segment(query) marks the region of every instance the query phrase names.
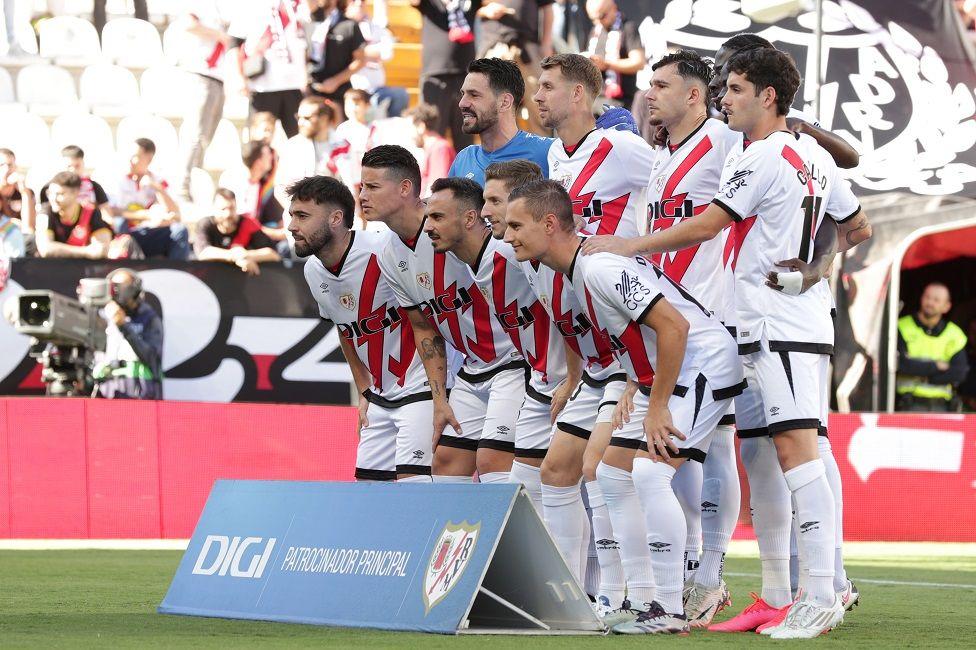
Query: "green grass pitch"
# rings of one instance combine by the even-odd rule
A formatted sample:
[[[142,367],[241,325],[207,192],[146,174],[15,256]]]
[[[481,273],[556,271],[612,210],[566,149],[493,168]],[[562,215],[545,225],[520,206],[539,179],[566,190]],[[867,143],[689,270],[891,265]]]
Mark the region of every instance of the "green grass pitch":
[[[159,615],[156,611],[182,554],[175,551],[18,551],[0,551],[0,648],[85,648],[92,647],[175,648],[324,647],[353,648],[520,648],[636,648],[648,643],[667,643],[682,647],[714,646],[737,647],[784,644],[752,634],[728,635],[696,631],[686,638],[607,637],[456,637],[329,628],[311,626]],[[976,647],[976,556],[913,556],[888,553],[873,561],[862,555],[848,561],[848,571],[860,587],[863,604],[850,613],[842,627],[814,642],[818,647]],[[747,603],[749,590],[757,589],[759,564],[755,558],[730,557],[726,569],[736,612]]]

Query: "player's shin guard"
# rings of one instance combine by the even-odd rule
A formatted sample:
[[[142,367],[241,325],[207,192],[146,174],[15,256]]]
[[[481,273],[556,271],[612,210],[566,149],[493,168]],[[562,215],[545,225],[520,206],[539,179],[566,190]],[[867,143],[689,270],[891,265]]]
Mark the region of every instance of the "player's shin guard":
[[[684,548],[687,532],[683,511],[671,484],[676,469],[663,462],[656,463],[646,458],[635,458],[633,466],[633,478],[644,513],[647,536],[657,589],[657,600],[669,614],[683,614],[682,593],[684,582]]]
[[[835,546],[834,587],[835,591],[841,591],[847,589],[847,576],[843,561],[843,490],[841,477],[838,466],[833,454],[829,439],[825,436],[818,436],[818,447],[820,456],[824,463],[827,480],[833,496],[835,507]]]
[[[613,607],[618,607],[624,598],[625,592],[625,581],[619,553],[619,546],[614,536],[606,503],[598,481],[586,481],[586,486],[591,512],[591,522],[598,562],[600,579],[598,591],[598,595],[606,596]]]
[[[792,602],[789,574],[789,564],[790,532],[792,513],[790,492],[785,482],[773,441],[769,437],[744,438],[740,442],[740,454],[749,479],[753,529],[757,538],[762,568],[762,597],[771,607],[780,608]]]
[[[542,497],[542,487],[540,473],[540,468],[525,464],[517,461],[513,461],[512,468],[509,474],[509,481],[513,483],[521,483],[524,487],[528,496],[535,507],[537,512],[542,516],[543,512]]]
[[[798,531],[798,550],[808,569],[809,576],[805,588],[805,596],[822,606],[829,607],[835,602],[835,592],[833,587],[835,534],[833,497],[826,479],[824,464],[820,458],[800,465],[784,473],[787,484],[792,492],[797,511]]]
[[[703,468],[703,478],[701,508],[702,552],[700,564],[695,577],[696,582],[707,587],[719,587],[721,580],[725,554],[739,518],[741,492],[735,454],[733,425],[722,425],[717,427],[712,439]]]
[[[695,575],[699,562],[699,549],[701,544],[702,532],[701,510],[702,494],[703,471],[702,464],[698,462],[684,462],[676,473],[672,482],[672,487],[682,509],[686,524],[687,532],[684,556],[683,580],[687,580]]]
[[[633,603],[649,603],[655,600],[655,580],[648,548],[640,501],[630,472],[606,464],[602,462],[597,466],[596,477],[604,497],[615,538],[618,542],[621,564],[627,587],[627,599]]]
[[[579,483],[569,487],[559,487],[542,484],[542,499],[545,519],[548,529],[554,540],[568,567],[576,579],[581,585],[584,577],[581,573],[585,556],[583,543],[588,540],[588,522],[582,499]]]

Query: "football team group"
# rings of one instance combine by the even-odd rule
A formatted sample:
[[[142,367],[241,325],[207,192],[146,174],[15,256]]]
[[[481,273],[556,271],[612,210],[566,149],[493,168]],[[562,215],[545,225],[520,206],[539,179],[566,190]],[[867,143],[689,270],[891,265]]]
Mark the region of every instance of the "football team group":
[[[842,563],[842,488],[827,433],[829,369],[834,340],[832,296],[826,278],[835,255],[871,237],[868,220],[838,168],[851,165],[851,147],[790,107],[801,80],[792,58],[757,36],[743,33],[727,41],[711,61],[684,50],[657,60],[645,102],[658,145],[650,145],[626,126],[597,128],[592,107],[603,86],[600,70],[580,54],[560,54],[544,59],[533,101],[554,140],[519,131],[516,120],[526,85],[516,65],[496,58],[473,61],[459,97],[465,131],[479,134],[482,142],[459,153],[448,177],[433,181],[428,198],[420,195],[421,172],[412,153],[395,145],[378,146],[364,154],[359,202],[368,228],[354,231],[355,198],[339,180],[315,175],[290,185],[290,231],[322,317],[333,322],[360,393],[356,479],[446,483],[522,483],[557,546],[609,630],[624,634],[687,633],[692,626],[727,632],[758,632],[777,638],[813,638],[837,626],[859,597]],[[753,523],[762,565],[761,593],[738,617],[713,625],[713,616],[731,602],[721,569],[741,509],[734,435],[749,482]]]

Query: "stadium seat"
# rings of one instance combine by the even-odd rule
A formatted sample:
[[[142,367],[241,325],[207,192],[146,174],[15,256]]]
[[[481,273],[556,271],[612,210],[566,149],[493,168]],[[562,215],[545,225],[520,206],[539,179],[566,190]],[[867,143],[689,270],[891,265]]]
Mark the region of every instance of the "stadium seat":
[[[38,26],[40,45],[40,56],[51,59],[60,65],[71,67],[84,67],[98,61],[101,57],[101,50],[97,33],[92,23],[87,20],[74,16],[58,16],[41,21]]]
[[[5,104],[14,103],[16,98],[13,80],[9,72],[4,68],[0,68],[0,103]]]
[[[15,152],[18,165],[25,168],[31,167],[45,159],[49,153],[50,131],[44,119],[38,115],[25,111],[20,104],[7,104],[0,107],[0,138],[1,146],[9,148]]]
[[[179,151],[179,142],[176,129],[170,121],[160,116],[147,114],[140,114],[126,117],[119,122],[116,131],[117,150],[124,155],[133,141],[138,138],[147,138],[153,141],[157,148],[157,152],[153,164],[153,168],[158,170],[163,176],[172,181],[177,171]]]
[[[102,54],[107,59],[125,67],[142,69],[160,63],[163,57],[163,51],[159,33],[155,26],[146,21],[134,18],[117,18],[107,22],[102,32]]]
[[[93,167],[101,167],[110,162],[114,157],[114,149],[111,129],[104,119],[96,115],[75,112],[63,114],[56,119],[51,128],[51,150],[56,152],[66,145],[76,145],[81,147],[85,152],[86,163]]]
[[[117,117],[131,114],[136,110],[139,99],[138,83],[133,73],[125,67],[108,63],[100,63],[85,68],[80,79],[80,100],[90,107],[93,113],[104,116]]]
[[[241,138],[239,132],[232,122],[226,119],[221,119],[214,136],[204,156],[204,168],[208,170],[225,170],[233,167],[241,162]],[[182,140],[182,128],[181,130],[181,142]]]
[[[195,168],[191,171],[190,180],[190,191],[192,196],[195,197],[195,203],[201,206],[209,207],[212,202],[215,189],[214,181],[210,174],[204,170],[199,168]]]
[[[174,66],[164,65],[158,65],[146,69],[140,80],[142,102],[144,110],[159,115],[167,117],[182,117],[184,110],[184,90],[186,83],[186,73]]]
[[[74,79],[70,72],[60,67],[46,63],[34,63],[23,68],[18,75],[16,84],[18,101],[29,106],[29,111],[44,115],[59,115],[69,107],[77,105],[78,98]]]
[[[179,51],[185,41],[184,26],[178,21],[169,25],[162,34],[162,45],[163,59],[165,64],[174,65],[178,62],[180,56]]]

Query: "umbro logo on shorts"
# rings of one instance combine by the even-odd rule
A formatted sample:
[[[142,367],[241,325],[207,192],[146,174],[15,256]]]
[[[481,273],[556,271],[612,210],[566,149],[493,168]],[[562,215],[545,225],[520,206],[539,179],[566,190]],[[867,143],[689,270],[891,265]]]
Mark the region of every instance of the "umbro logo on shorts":
[[[774,406],[769,409],[770,415],[775,416],[779,413],[780,409],[779,408]]]
[[[412,455],[414,459],[419,460],[423,458],[425,454],[426,453],[422,450],[419,450],[419,449],[412,452]]]

